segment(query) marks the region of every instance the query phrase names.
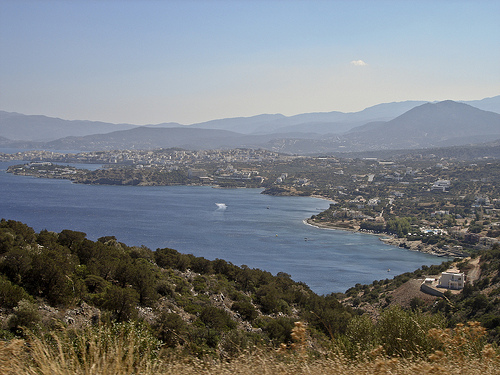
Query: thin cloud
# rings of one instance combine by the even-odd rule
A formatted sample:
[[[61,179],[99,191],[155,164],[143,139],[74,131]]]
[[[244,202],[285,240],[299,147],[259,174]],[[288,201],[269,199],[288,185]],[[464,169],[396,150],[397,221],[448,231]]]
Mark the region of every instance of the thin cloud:
[[[367,66],[368,64],[362,60],[354,60],[350,62],[351,65],[358,66]]]

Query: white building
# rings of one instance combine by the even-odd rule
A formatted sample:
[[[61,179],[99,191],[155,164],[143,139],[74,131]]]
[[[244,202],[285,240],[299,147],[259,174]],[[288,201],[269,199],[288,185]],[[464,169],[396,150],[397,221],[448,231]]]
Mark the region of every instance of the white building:
[[[444,192],[445,192],[450,188],[451,184],[450,180],[438,180],[432,185],[431,190],[438,190]]]
[[[440,278],[438,287],[439,286],[440,287],[457,290],[463,289],[465,284],[465,274],[463,273],[447,272],[443,272]]]

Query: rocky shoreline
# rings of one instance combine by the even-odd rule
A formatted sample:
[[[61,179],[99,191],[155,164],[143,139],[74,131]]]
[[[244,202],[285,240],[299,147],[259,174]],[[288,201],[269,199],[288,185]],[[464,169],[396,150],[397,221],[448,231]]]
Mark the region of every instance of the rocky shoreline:
[[[405,238],[391,237],[389,238],[381,238],[381,241],[391,245],[400,247],[405,248],[409,250],[422,252],[425,253],[442,257],[463,258],[469,256],[460,249],[446,248],[440,248],[436,246],[432,245],[428,245],[423,243],[419,240],[415,241],[409,241]]]
[[[350,225],[345,227],[336,225],[330,222],[317,222],[310,218],[303,221],[304,223],[313,226],[324,229],[340,230],[360,233],[374,235],[378,236],[381,241],[390,245],[424,253],[441,257],[462,258],[469,256],[460,249],[446,248],[440,248],[436,246],[424,244],[421,240],[415,241],[409,241],[405,238],[400,238],[387,234],[360,230],[359,226]]]

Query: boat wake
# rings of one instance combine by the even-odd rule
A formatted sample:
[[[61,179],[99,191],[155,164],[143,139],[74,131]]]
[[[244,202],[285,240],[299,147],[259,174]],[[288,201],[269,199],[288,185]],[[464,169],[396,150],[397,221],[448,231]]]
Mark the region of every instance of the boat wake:
[[[217,206],[218,207],[217,210],[226,210],[227,206],[225,203],[215,203]]]

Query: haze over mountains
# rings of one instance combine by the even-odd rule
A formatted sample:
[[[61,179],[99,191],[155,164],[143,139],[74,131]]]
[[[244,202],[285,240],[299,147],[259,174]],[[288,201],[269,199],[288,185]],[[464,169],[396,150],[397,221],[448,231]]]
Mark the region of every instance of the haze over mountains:
[[[32,141],[49,141],[69,136],[82,136],[100,133],[100,134],[107,133],[114,131],[131,129],[137,127],[136,125],[122,124],[113,124],[109,123],[80,120],[67,120],[39,115],[26,115],[13,112],[0,111],[0,136],[13,140]]]
[[[250,147],[271,149],[282,152],[302,154],[424,148],[475,144],[500,139],[500,95],[492,98],[467,102],[446,101],[435,103],[412,101],[379,104],[359,112],[350,113],[336,112],[302,114],[289,117],[277,114],[216,120],[190,125],[171,123],[143,126],[85,121],[71,121],[43,116],[31,116],[0,111],[0,146],[6,147],[72,150],[146,149],[176,147],[195,149]]]

